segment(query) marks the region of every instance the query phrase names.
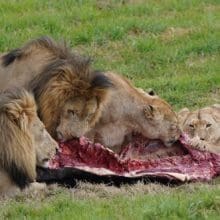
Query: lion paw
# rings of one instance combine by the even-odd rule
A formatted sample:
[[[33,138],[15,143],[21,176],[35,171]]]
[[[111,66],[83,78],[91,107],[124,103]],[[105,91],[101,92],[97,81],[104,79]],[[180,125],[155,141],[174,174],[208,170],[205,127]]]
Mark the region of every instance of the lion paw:
[[[190,140],[190,145],[195,148],[202,151],[208,150],[206,148],[206,145],[204,141],[200,140],[200,138],[199,137],[195,137]]]

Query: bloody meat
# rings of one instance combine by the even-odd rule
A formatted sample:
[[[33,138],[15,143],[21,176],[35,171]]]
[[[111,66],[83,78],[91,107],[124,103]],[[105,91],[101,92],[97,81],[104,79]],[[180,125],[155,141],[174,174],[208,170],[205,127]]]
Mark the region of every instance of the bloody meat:
[[[127,145],[121,148],[121,152],[117,154],[100,144],[91,142],[87,139],[83,137],[79,139],[75,139],[64,143],[60,143],[60,149],[56,156],[50,162],[50,171],[55,172],[66,168],[70,169],[71,168],[75,169],[102,177],[105,176],[118,176],[127,178],[148,177],[163,177],[168,179],[182,181],[207,181],[220,174],[220,154],[215,154],[208,152],[200,151],[189,146],[189,141],[187,136],[183,136],[180,140],[170,147],[165,147],[161,141],[157,140],[150,140],[138,135],[134,135],[131,142]]]

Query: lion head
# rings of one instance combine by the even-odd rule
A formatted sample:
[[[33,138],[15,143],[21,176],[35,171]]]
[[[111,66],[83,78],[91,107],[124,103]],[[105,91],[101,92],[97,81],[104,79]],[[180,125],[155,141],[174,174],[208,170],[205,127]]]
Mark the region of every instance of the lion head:
[[[190,138],[199,137],[201,141],[202,140],[206,140],[207,141],[211,139],[209,138],[214,138],[214,136],[218,137],[217,133],[219,133],[220,131],[220,105],[217,105],[217,104],[210,107],[206,107],[198,110],[192,111],[192,112],[187,108],[182,109],[178,114],[179,119],[182,130],[188,134]]]
[[[99,119],[101,116],[103,108],[106,103],[109,99],[108,97],[110,94],[110,90],[113,86],[109,79],[100,73],[99,73],[94,76],[91,82],[83,92],[82,88],[77,91],[81,94],[74,96],[70,97],[70,98],[63,106],[60,116],[59,124],[56,130],[59,140],[66,139],[64,140],[70,139],[74,137],[81,137],[91,129]]]
[[[139,88],[138,89],[138,90],[141,94],[147,98],[145,102],[143,102],[147,104],[143,106],[144,117],[143,121],[145,120],[148,122],[144,124],[143,129],[143,133],[147,132],[147,134],[146,134],[149,138],[156,139],[161,139],[164,143],[165,145],[169,146],[176,141],[179,137],[181,132],[178,123],[178,119],[176,114],[168,103],[160,98],[151,88],[145,91],[143,89]],[[145,100],[144,97],[143,100]]]
[[[140,88],[135,88],[129,80],[124,77],[120,77],[121,79],[120,81],[117,76],[113,82],[114,83],[118,82],[118,85],[121,85],[129,93],[131,98],[131,102],[130,107],[135,103],[136,112],[135,119],[138,124],[138,132],[144,136],[151,139],[161,139],[166,146],[171,146],[174,142],[178,140],[181,134],[180,130],[177,116],[170,105],[164,100],[159,97],[151,87],[145,91]],[[112,77],[116,77],[113,74]],[[128,103],[128,100],[125,101]]]
[[[65,126],[66,133],[68,133],[72,136],[78,136],[88,130],[88,126],[92,126],[100,115],[103,107],[108,99],[112,85],[111,81],[105,76],[102,73],[90,71],[88,63],[85,59],[83,64],[74,65],[69,61],[57,61],[45,69],[45,72],[32,82],[30,87],[33,89],[39,108],[39,114],[47,129],[52,136],[61,139],[59,130],[64,122],[68,124],[69,119],[73,120],[72,126]]]
[[[55,153],[57,146],[56,142],[53,140],[47,132],[43,124],[39,119],[37,115],[35,102],[32,95],[23,89],[16,89],[12,91],[6,91],[0,95],[0,124],[1,128],[0,135],[0,168],[6,171],[14,182],[21,188],[28,184],[30,182],[34,181],[36,177],[36,165],[41,166],[45,166],[45,164]]]
[[[149,104],[149,99],[146,104],[143,105],[143,116],[144,114],[143,120],[142,127],[143,125],[142,134],[145,136],[152,139],[159,139],[163,141],[166,146],[170,146],[176,141],[179,139],[181,132],[179,128],[178,120],[177,116],[169,104],[157,96],[153,96],[155,97],[152,97],[150,102]]]

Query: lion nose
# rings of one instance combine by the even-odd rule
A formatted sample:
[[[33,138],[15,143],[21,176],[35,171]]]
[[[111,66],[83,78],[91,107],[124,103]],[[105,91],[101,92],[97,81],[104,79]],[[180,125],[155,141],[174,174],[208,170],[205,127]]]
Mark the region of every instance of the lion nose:
[[[54,148],[56,152],[59,150],[59,145],[55,140],[54,142]]]
[[[55,154],[58,154],[59,152],[59,148],[56,148],[56,150]]]

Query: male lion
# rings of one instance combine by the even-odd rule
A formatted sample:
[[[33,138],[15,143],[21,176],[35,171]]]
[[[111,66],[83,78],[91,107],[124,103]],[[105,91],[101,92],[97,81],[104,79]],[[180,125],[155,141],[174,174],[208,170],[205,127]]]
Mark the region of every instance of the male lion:
[[[15,89],[12,91],[6,91],[0,94],[0,171],[0,194],[12,194],[20,189],[22,189],[36,180],[36,166],[46,167],[48,161],[55,153],[57,148],[57,144],[50,136],[47,132],[43,124],[39,119],[37,115],[35,102],[33,96],[23,89]]]
[[[65,103],[71,102],[72,98],[82,96],[90,103],[89,99],[92,97],[95,101],[97,105],[94,116],[89,115],[92,122],[93,123],[97,114],[100,114],[102,107],[108,99],[109,91],[112,87],[112,84],[108,78],[101,73],[91,70],[89,59],[78,55],[74,53],[64,44],[58,43],[47,37],[43,37],[29,42],[21,48],[13,50],[0,58],[0,90],[3,90],[15,85],[23,86],[33,91],[37,102],[39,115],[49,133],[54,137],[56,137],[56,129],[60,116],[61,110]]]
[[[207,107],[194,111],[190,112],[189,109],[185,108],[181,110],[178,114],[179,120],[180,120],[180,124],[183,130],[183,131],[187,133],[191,139],[191,145],[201,150],[206,150],[215,153],[220,153],[220,105],[216,104],[209,107]]]
[[[176,114],[172,110],[169,104],[157,96],[147,94],[140,89],[135,88],[127,79],[112,72],[106,72],[104,75],[110,79],[114,86],[114,89],[110,90],[110,94],[105,104],[101,110],[97,112],[98,104],[92,94],[88,93],[87,96],[77,96],[66,102],[61,112],[60,123],[57,129],[59,139],[63,140],[67,140],[73,137],[79,137],[84,135],[97,142],[109,147],[116,148],[121,146],[126,136],[129,136],[132,132],[136,132],[140,133],[146,137],[153,139],[160,139],[168,146],[174,143],[180,136],[180,131]]]

